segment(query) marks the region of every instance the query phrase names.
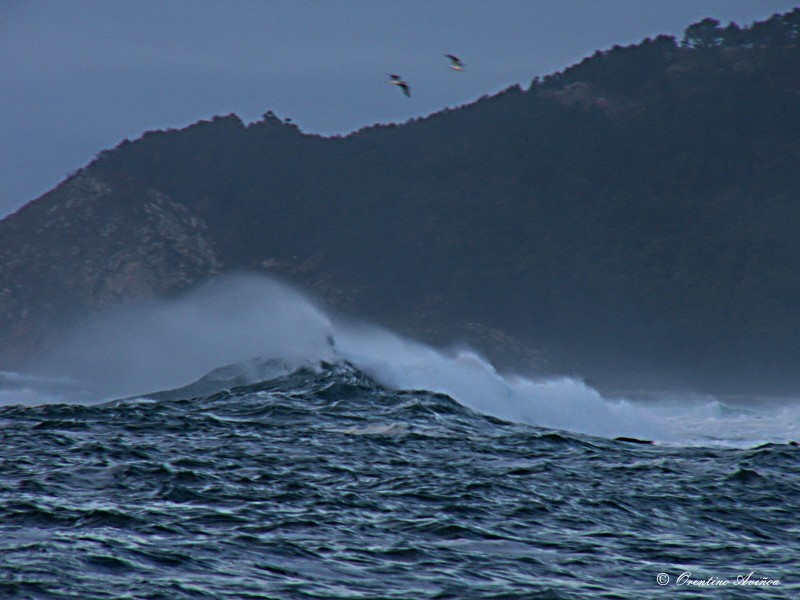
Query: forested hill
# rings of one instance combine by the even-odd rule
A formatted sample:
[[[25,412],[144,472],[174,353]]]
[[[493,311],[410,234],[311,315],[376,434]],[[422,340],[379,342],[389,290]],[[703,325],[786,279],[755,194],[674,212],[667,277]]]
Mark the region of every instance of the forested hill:
[[[306,285],[333,305],[429,338],[470,337],[498,356],[518,342],[537,350],[541,367],[580,374],[605,385],[662,385],[671,381],[714,389],[800,389],[800,136],[800,8],[749,27],[724,26],[710,18],[688,27],[682,40],[666,36],[600,52],[564,71],[471,104],[398,125],[370,127],[341,138],[309,135],[271,113],[249,126],[232,114],[177,130],[151,132],[106,152],[58,187],[0,223],[0,346],[9,365],[46,343],[64,321],[126,300],[175,293],[219,272],[242,269],[275,273]]]

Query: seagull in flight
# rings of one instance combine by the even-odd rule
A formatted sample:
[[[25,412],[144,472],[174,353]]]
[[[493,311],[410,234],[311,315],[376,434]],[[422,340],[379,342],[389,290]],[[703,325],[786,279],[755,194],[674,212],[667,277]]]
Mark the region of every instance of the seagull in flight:
[[[459,72],[464,71],[464,65],[462,61],[456,56],[451,54],[446,54],[445,56],[450,59],[451,63],[448,67],[452,69]]]
[[[409,98],[411,96],[410,85],[402,79],[399,75],[394,74],[390,74],[390,81],[387,83],[400,87],[405,95]]]

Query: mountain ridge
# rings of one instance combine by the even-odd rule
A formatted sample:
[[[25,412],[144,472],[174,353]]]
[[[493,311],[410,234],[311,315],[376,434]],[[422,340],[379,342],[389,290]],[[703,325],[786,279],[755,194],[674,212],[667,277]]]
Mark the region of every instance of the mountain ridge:
[[[800,387],[791,367],[800,354],[800,208],[797,190],[800,183],[800,13],[799,9],[744,29],[706,19],[689,27],[681,42],[667,35],[598,53],[554,75],[399,125],[375,125],[339,137],[308,134],[271,113],[248,125],[233,114],[199,122],[179,130],[156,131],[103,152],[71,178],[0,223],[0,238],[13,241],[0,256],[0,365],[11,364],[45,344],[67,321],[123,302],[177,293],[221,271],[246,270],[276,274],[309,288],[333,306],[439,342],[455,337],[472,341],[511,366],[516,360],[550,372],[576,373],[603,384],[663,385],[670,382],[714,389],[770,382],[771,387]],[[72,255],[61,250],[71,243],[79,249]],[[52,215],[70,214],[63,223]]]

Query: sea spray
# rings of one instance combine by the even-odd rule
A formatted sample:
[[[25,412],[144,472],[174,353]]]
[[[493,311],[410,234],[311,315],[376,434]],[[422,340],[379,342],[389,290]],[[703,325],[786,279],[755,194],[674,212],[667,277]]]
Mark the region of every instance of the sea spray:
[[[595,390],[575,379],[563,378],[536,380],[525,377],[500,374],[485,358],[472,351],[466,350],[441,351],[384,330],[361,326],[337,327],[336,348],[341,355],[384,385],[396,389],[419,389],[448,394],[473,410],[503,419],[609,437],[627,435],[653,437],[662,433],[656,422],[649,419],[642,408],[623,400],[611,402],[606,400]]]
[[[758,405],[752,414],[713,398],[684,396],[640,402],[606,397],[576,378],[542,379],[498,372],[490,362],[469,348],[437,349],[375,326],[332,317],[309,298],[287,284],[259,275],[222,276],[179,298],[120,308],[75,328],[41,358],[34,372],[44,379],[27,376],[23,392],[9,395],[0,381],[0,401],[32,404],[59,401],[96,401],[155,392],[186,385],[225,365],[232,365],[238,384],[255,381],[274,372],[259,365],[276,360],[284,372],[325,363],[348,362],[389,390],[424,390],[448,395],[476,412],[512,421],[606,437],[622,436],[680,443],[730,443],[741,445],[773,440],[788,441],[800,436],[800,409],[796,400],[777,406]],[[214,386],[213,378],[204,380],[203,391]]]
[[[329,317],[312,302],[291,287],[268,278],[245,274],[219,277],[178,298],[122,307],[74,327],[36,364],[36,371],[84,380],[102,388],[107,397],[138,394],[184,385],[221,366],[236,363],[246,363],[255,357],[278,358],[295,367],[333,358],[328,340],[332,332]]]

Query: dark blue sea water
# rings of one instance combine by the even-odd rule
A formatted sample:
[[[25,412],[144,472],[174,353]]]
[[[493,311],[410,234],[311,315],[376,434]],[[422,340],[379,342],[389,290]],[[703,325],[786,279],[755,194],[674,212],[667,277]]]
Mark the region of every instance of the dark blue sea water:
[[[318,350],[336,359],[293,362],[286,359],[243,362],[176,389],[109,401],[86,400],[87,383],[5,374],[0,380],[0,597],[46,599],[139,598],[645,598],[800,598],[800,449],[792,439],[798,428],[797,403],[731,402],[718,399],[665,397],[647,402],[606,398],[575,380],[544,381],[500,375],[478,356],[465,352],[445,355],[388,333],[317,324],[307,330],[291,329],[305,349],[283,353],[307,356],[314,330],[320,334]],[[138,365],[153,373],[159,361],[175,368],[182,360],[168,344],[168,358],[154,346],[137,346]],[[101,344],[105,352],[116,355],[137,345],[118,332],[126,347]],[[619,436],[655,439],[653,445],[616,440]]]

